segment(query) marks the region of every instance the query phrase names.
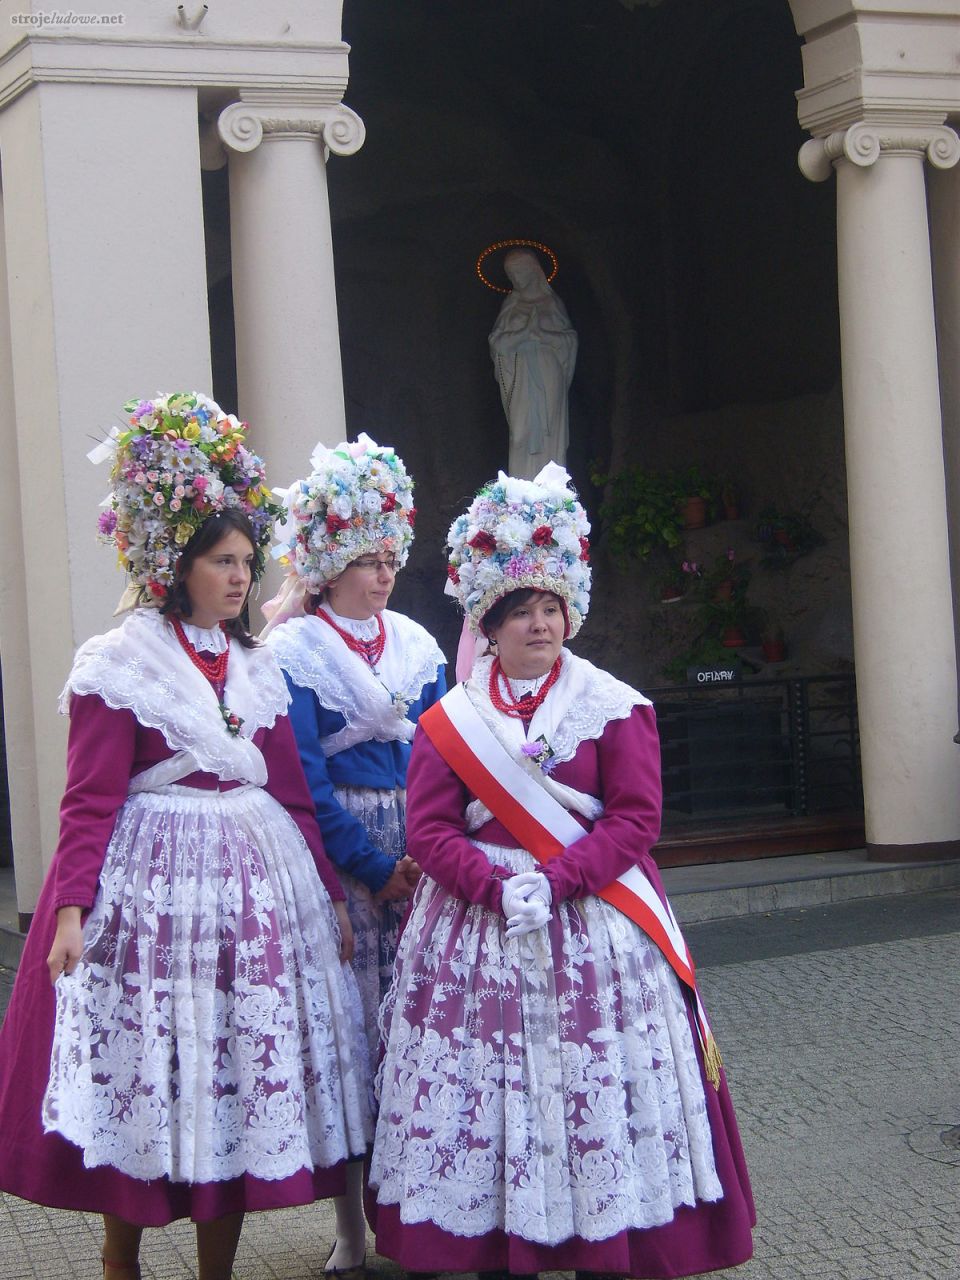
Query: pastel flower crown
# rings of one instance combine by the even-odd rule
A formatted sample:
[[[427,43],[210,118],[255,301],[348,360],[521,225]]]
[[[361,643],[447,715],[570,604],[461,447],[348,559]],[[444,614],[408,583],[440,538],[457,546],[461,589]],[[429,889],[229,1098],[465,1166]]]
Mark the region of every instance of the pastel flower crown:
[[[311,473],[285,490],[273,490],[286,504],[286,518],[276,529],[278,543],[273,555],[287,557],[310,593],[319,593],[356,558],[386,550],[396,556],[400,568],[406,563],[414,535],[413,484],[401,460],[390,446],[380,446],[363,432],[354,443],[341,442],[334,450],[319,444],[310,459]]]
[[[263,461],[245,446],[246,423],[224,413],[215,402],[200,392],[159,394],[151,400],[130,400],[122,407],[129,423],[125,429],[113,428],[106,441],[87,455],[96,463],[112,457],[111,479],[113,488],[98,521],[99,540],[117,547],[119,564],[150,599],[164,600],[174,580],[176,562],[189,541],[209,517],[229,508],[241,510],[251,522],[260,549],[269,543],[272,524],[280,510],[265,485]]]
[[[515,479],[500,472],[497,479],[481,489],[465,514],[455,520],[448,534],[448,575],[453,591],[463,606],[473,632],[482,635],[482,620],[490,608],[506,594],[525,587],[556,593],[567,606],[570,637],[576,634],[588,612],[591,573],[588,562],[590,524],[566,472],[555,463],[548,463],[533,481]]]

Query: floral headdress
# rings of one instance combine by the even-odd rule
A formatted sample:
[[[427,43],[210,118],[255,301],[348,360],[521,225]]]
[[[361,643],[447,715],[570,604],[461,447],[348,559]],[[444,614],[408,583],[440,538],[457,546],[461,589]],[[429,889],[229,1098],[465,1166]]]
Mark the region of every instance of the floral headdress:
[[[285,491],[273,491],[286,500],[287,518],[277,529],[278,544],[273,554],[287,556],[309,593],[319,593],[357,557],[382,551],[393,553],[401,567],[406,563],[414,535],[413,485],[402,461],[390,446],[380,446],[362,432],[354,443],[342,443],[332,450],[319,444],[310,459],[311,473]]]
[[[111,478],[113,489],[99,518],[99,540],[116,546],[119,562],[147,600],[162,602],[174,581],[176,563],[187,543],[209,517],[230,508],[240,510],[251,522],[259,548],[268,545],[272,523],[281,509],[269,499],[262,460],[247,449],[245,442],[246,424],[223,412],[214,401],[197,392],[158,395],[151,400],[130,400],[122,407],[129,424],[123,429],[113,428],[107,440],[88,455],[95,463],[112,457]]]
[[[482,488],[464,515],[455,520],[448,535],[449,556],[448,577],[475,633],[482,634],[482,619],[500,598],[517,589],[532,588],[555,593],[566,605],[570,636],[576,635],[588,611],[591,574],[588,562],[590,525],[565,470],[551,462],[531,481],[512,478],[500,472],[497,480]]]

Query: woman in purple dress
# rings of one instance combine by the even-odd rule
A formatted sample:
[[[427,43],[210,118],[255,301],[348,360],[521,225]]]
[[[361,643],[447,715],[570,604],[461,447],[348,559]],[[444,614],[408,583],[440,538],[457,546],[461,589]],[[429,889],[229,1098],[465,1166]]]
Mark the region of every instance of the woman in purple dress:
[[[485,634],[494,653],[477,659],[471,678],[421,717],[408,775],[408,843],[423,872],[398,953],[394,979],[381,1013],[384,1052],[378,1076],[379,1114],[369,1181],[378,1251],[405,1266],[516,1275],[563,1270],[640,1277],[677,1277],[734,1265],[751,1257],[754,1210],[734,1114],[683,941],[669,908],[650,849],[658,838],[661,802],[658,741],[653,710],[646,697],[562,647],[579,628],[588,606],[587,521],[563,471],[551,464],[531,483],[501,475],[451,528],[450,578],[474,628]]]
[[[86,642],[78,652],[60,703],[71,719],[60,839],[30,930],[0,1042],[0,1189],[38,1203],[104,1214],[103,1268],[107,1280],[137,1278],[141,1228],[188,1216],[196,1221],[200,1280],[228,1280],[245,1211],[307,1203],[342,1191],[345,1162],[365,1151],[369,1134],[369,1079],[358,994],[348,962],[353,940],[339,882],[325,855],[286,712],[290,696],[270,651],[252,641],[240,620],[276,510],[267,498],[260,461],[244,445],[244,426],[196,393],[129,402],[129,426],[111,439],[113,499],[100,524],[130,574],[132,611],[117,629]]]

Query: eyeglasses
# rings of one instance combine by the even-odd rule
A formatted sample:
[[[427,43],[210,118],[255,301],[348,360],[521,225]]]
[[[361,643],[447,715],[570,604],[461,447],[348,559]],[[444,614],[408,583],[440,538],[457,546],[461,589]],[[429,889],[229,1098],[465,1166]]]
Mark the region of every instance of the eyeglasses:
[[[399,562],[397,556],[391,555],[383,557],[362,557],[352,561],[349,567],[370,571],[379,571],[383,569],[395,574],[399,568]]]

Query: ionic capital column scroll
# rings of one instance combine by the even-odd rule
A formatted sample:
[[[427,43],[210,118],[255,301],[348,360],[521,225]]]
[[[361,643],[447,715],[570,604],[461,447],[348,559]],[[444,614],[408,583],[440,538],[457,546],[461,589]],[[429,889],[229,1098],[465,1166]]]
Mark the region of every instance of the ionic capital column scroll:
[[[247,92],[243,99],[225,108],[218,118],[218,132],[225,145],[235,152],[246,153],[259,147],[265,136],[321,141],[327,152],[342,156],[354,155],[364,143],[365,127],[360,117],[341,102],[289,102],[273,97],[258,100]]]
[[[882,154],[916,155],[926,159],[936,168],[948,169],[960,162],[960,140],[954,130],[946,126],[917,126],[871,122],[858,122],[845,129],[805,142],[799,152],[798,163],[802,173],[811,181],[822,182],[831,176],[835,162],[845,160],[861,168],[868,168],[874,165]]]

